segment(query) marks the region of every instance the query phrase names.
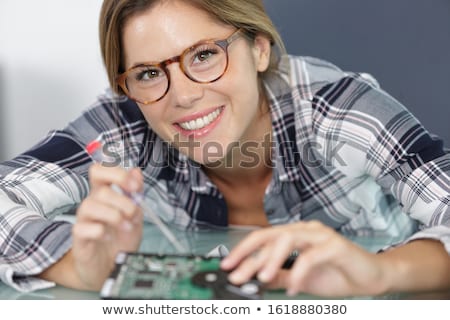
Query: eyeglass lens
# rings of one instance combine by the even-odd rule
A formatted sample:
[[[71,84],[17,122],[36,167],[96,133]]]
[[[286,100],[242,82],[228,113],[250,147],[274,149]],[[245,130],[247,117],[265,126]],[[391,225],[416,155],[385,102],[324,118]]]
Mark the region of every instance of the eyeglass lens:
[[[222,76],[227,66],[227,55],[223,48],[215,43],[203,43],[192,48],[187,51],[181,56],[180,67],[187,77],[196,82],[203,83],[208,83],[216,80]],[[168,71],[164,65],[160,66],[144,65],[135,68],[131,70],[126,79],[126,85],[130,95],[142,102],[149,101],[156,101],[165,95],[169,85],[169,80]]]

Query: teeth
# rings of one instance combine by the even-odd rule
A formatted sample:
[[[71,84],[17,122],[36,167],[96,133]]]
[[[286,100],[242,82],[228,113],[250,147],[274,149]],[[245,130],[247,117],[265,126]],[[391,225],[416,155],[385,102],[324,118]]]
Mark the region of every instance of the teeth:
[[[186,130],[197,130],[202,128],[208,125],[212,122],[217,118],[221,111],[220,107],[213,112],[201,118],[195,119],[197,120],[192,120],[187,122],[179,123],[180,127],[181,127]]]

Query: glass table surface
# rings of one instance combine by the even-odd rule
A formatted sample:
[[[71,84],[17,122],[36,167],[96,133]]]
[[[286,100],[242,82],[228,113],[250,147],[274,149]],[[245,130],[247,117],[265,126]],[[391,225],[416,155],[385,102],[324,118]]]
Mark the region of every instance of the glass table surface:
[[[249,230],[239,229],[213,229],[197,231],[184,231],[172,229],[179,240],[188,248],[189,254],[202,255],[206,255],[219,245],[223,245],[230,249],[234,247],[237,243],[249,233]],[[89,292],[70,289],[57,285],[52,288],[26,293],[19,292],[0,282],[0,300],[13,299],[54,299],[83,300],[100,299],[99,292]],[[139,251],[147,253],[166,254],[177,253],[170,243],[154,225],[145,222],[143,240]],[[357,297],[348,299],[450,299],[450,292],[437,293],[411,294],[392,294],[384,296],[374,297]],[[350,237],[351,240],[370,251],[375,252],[384,247],[389,243],[395,242],[395,239],[378,238],[370,237]],[[320,297],[303,294],[293,297],[286,296],[283,290],[266,290],[264,294],[264,299],[271,300],[310,299],[320,299]]]

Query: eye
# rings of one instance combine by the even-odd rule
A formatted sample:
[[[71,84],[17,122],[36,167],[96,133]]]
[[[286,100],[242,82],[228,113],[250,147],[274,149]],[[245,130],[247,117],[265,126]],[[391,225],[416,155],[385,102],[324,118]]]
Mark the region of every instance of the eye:
[[[206,50],[201,52],[200,52],[196,54],[194,62],[196,60],[198,60],[200,62],[207,60],[215,53],[209,50],[207,52]]]
[[[196,48],[192,56],[192,63],[196,64],[197,63],[202,63],[208,61],[218,53],[218,49],[213,47],[203,46],[202,47]]]
[[[137,70],[136,69],[135,77],[136,81],[149,81],[157,79],[165,76],[164,72],[161,69],[152,67],[144,67]]]

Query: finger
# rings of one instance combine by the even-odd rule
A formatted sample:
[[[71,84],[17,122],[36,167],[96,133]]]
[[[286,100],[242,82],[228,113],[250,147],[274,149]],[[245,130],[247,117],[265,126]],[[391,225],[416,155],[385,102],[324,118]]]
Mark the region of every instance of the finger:
[[[131,179],[132,179],[136,182],[138,186],[136,191],[141,192],[143,191],[144,185],[144,181],[142,172],[140,168],[134,168],[128,171],[129,174]]]
[[[269,245],[262,248],[258,251],[253,253],[253,254],[242,260],[238,267],[229,274],[228,280],[234,284],[238,285],[243,283],[251,279],[258,271],[262,269],[264,265],[269,258],[272,251],[270,245]]]
[[[84,223],[91,223],[93,222],[105,225],[115,229],[121,228],[121,230],[128,231],[133,229],[133,225],[129,219],[124,218],[124,214],[117,208],[101,202],[97,201],[92,198],[86,198],[80,206],[80,207],[77,211],[77,222]]]
[[[255,231],[239,243],[222,262],[221,267],[225,270],[229,270],[234,268],[239,264],[241,260],[255,251],[265,243],[272,242],[274,238],[282,234],[290,233],[294,241],[293,247],[300,250],[316,244],[325,242],[337,234],[334,230],[316,221],[311,222],[298,222],[294,224],[267,228],[267,229]]]
[[[286,288],[290,280],[290,274],[291,270],[285,270],[281,269],[275,276],[275,277],[265,286],[270,289],[275,289]]]
[[[234,247],[231,251],[221,262],[221,268],[225,270],[230,270],[234,268],[246,257],[250,255],[256,251],[266,243],[271,241],[273,235],[277,235],[271,230],[276,228],[270,228],[264,229],[262,230],[254,231],[243,240]]]
[[[340,237],[335,230],[316,221],[312,221],[310,222],[302,223],[297,225],[295,229],[291,229],[290,231],[293,235],[295,240],[295,244],[294,245],[296,249],[305,249],[311,246],[313,246],[330,241],[333,237]]]
[[[143,218],[143,212],[141,208],[139,207],[137,208],[137,212],[134,216],[131,221],[135,226],[141,225],[142,224],[144,219]]]
[[[98,223],[76,223],[72,229],[72,233],[75,241],[109,241],[108,236],[107,229],[104,224]]]
[[[296,249],[294,239],[292,234],[285,233],[275,239],[272,246],[271,250],[270,255],[258,273],[258,279],[264,283],[271,282],[275,277],[282,267],[284,263],[294,249]]]
[[[137,211],[137,206],[132,199],[127,196],[123,194],[118,193],[109,186],[103,186],[91,192],[91,197],[97,201],[116,209],[123,213],[126,219],[132,219]]]
[[[109,185],[113,184],[117,185],[124,190],[128,192],[137,192],[141,187],[142,181],[139,180],[143,177],[119,167],[105,167],[99,164],[93,164],[89,170],[89,178],[92,190],[104,185]],[[134,172],[135,170],[131,170]]]
[[[335,241],[331,241],[322,243],[303,251],[296,260],[292,268],[286,283],[287,295],[294,295],[301,291],[304,287],[305,280],[313,270],[317,270],[324,265],[333,265],[336,257],[341,255],[344,253],[338,247],[337,243],[338,239],[332,239]]]

